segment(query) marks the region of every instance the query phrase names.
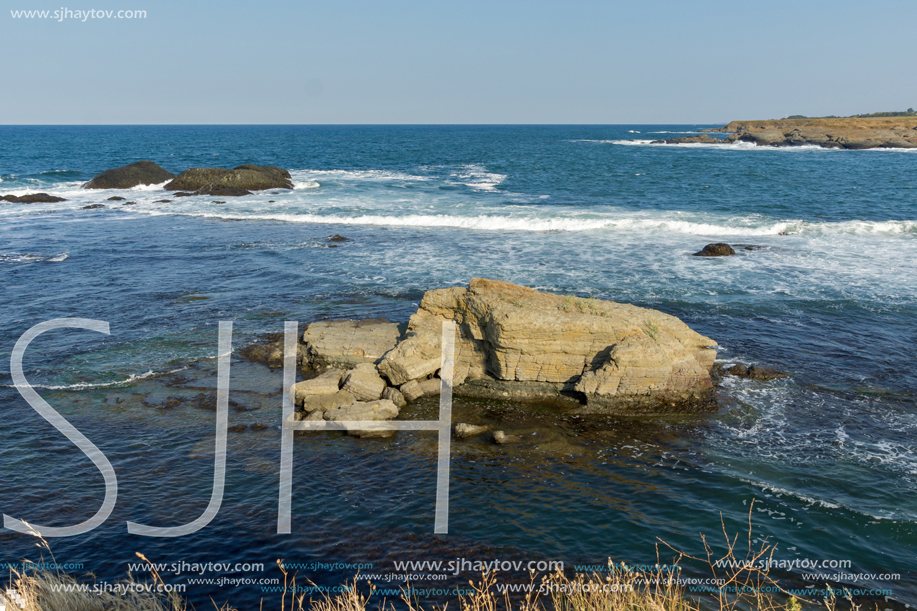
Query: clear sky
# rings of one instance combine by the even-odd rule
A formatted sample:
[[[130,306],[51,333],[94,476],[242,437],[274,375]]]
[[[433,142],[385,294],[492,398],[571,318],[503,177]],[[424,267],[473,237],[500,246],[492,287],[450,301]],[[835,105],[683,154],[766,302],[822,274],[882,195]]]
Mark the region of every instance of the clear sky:
[[[0,95],[0,124],[319,123],[722,123],[734,119],[779,118],[788,114],[839,115],[917,107],[917,79],[914,75],[917,3],[912,0],[835,1],[655,0],[614,1],[466,0],[456,2],[401,0],[268,0],[261,2],[198,0],[3,0],[0,27],[3,91]],[[147,10],[146,19],[13,19],[13,10],[61,10]]]

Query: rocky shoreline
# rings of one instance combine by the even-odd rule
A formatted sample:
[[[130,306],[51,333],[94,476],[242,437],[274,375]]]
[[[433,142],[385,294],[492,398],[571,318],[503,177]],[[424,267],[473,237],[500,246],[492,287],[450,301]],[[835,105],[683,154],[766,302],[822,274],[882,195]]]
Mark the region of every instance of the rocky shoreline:
[[[856,150],[879,148],[917,149],[917,117],[872,117],[867,118],[850,118],[794,119],[755,121],[734,121],[723,127],[703,130],[701,135],[652,141],[657,144],[706,144],[729,145],[739,142],[749,142],[761,146],[783,147],[790,146],[815,145],[820,147]],[[708,135],[710,133],[729,133],[725,139]]]
[[[476,278],[465,286],[428,290],[408,323],[395,323],[382,319],[317,321],[306,326],[298,346],[297,362],[301,379],[289,391],[296,410],[295,420],[393,420],[408,403],[439,394],[443,321],[456,322],[453,392],[458,397],[550,405],[571,414],[633,416],[706,413],[718,409],[714,383],[727,374],[764,380],[782,376],[772,369],[737,366],[728,371],[715,364],[717,342],[695,332],[675,316],[628,304],[544,293],[506,282]],[[247,348],[242,356],[277,368],[283,365],[283,347],[279,336],[268,343]],[[488,429],[461,422],[459,437],[471,436]],[[355,436],[390,436],[393,431],[348,431]]]

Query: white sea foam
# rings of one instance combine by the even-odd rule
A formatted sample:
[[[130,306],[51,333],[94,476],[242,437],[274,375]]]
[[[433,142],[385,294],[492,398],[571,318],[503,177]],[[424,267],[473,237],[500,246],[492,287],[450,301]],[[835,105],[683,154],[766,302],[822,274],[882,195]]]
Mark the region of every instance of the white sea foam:
[[[61,253],[51,256],[35,254],[30,254],[10,253],[8,254],[0,254],[0,263],[18,263],[29,262],[27,263],[42,262],[55,263],[65,261],[68,257],[68,253]]]
[[[839,509],[840,505],[827,501],[810,497],[806,495],[787,489],[773,485],[769,483],[761,482],[744,478],[737,478],[743,482],[759,488],[765,492],[769,492],[776,494],[790,496],[794,497],[812,505],[818,505],[830,509]]]
[[[143,184],[132,187],[129,191],[160,191],[172,180],[168,180],[161,183],[156,184],[144,185]]]
[[[452,176],[458,178],[463,184],[476,190],[487,191],[493,191],[506,179],[505,175],[495,173],[488,171],[486,167],[475,164],[463,165],[460,171],[452,173]]]
[[[174,370],[162,372],[155,372],[151,370],[142,374],[133,374],[123,380],[105,383],[79,383],[67,385],[51,385],[29,384],[33,389],[53,390],[62,390],[75,391],[96,388],[108,388],[129,385],[135,382],[154,377],[176,373],[186,370],[190,366],[185,366]],[[2,385],[7,388],[20,388],[16,385]]]
[[[315,189],[321,186],[319,182],[315,180],[305,180],[303,181],[293,181],[294,190]]]
[[[439,214],[426,215],[412,214],[402,216],[379,214],[353,215],[255,211],[246,213],[176,210],[172,208],[151,209],[125,208],[129,212],[154,215],[178,215],[231,220],[265,220],[300,223],[408,227],[455,228],[474,230],[544,232],[549,231],[636,231],[685,234],[704,236],[775,236],[783,233],[798,234],[904,235],[917,234],[917,221],[853,221],[816,223],[797,220],[755,224],[732,224],[728,221],[720,223],[621,215],[603,217],[567,216],[548,217],[544,216],[453,215]]]

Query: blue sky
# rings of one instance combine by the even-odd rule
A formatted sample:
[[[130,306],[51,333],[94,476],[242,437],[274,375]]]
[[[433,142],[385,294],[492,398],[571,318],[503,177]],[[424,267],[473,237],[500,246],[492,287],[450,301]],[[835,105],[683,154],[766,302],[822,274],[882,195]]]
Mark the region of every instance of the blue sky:
[[[720,123],[735,119],[775,118],[790,114],[847,114],[917,107],[913,26],[917,21],[917,3],[906,1],[692,1],[644,0],[632,2],[476,0],[459,2],[338,0],[334,2],[272,0],[256,3],[174,0],[5,0],[0,19],[3,94],[0,98],[0,124],[260,123]],[[13,19],[11,10],[57,10],[147,10],[146,19]]]

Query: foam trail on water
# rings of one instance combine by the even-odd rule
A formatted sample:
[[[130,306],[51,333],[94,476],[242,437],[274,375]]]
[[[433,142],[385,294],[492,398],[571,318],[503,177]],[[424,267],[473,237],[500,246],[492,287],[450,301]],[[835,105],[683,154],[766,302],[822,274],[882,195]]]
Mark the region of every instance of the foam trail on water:
[[[107,388],[128,385],[138,381],[154,377],[176,373],[186,370],[190,366],[185,366],[174,370],[162,372],[155,372],[151,370],[142,374],[134,374],[123,380],[105,383],[79,383],[67,385],[50,385],[30,384],[31,388],[49,390],[84,390],[94,388]],[[2,385],[6,388],[19,388],[15,385]]]
[[[815,223],[802,221],[781,221],[760,225],[734,225],[681,220],[624,217],[598,218],[475,215],[471,216],[447,215],[364,215],[358,216],[255,212],[247,213],[182,212],[174,211],[131,209],[133,213],[155,215],[174,215],[231,220],[267,220],[297,223],[377,226],[447,228],[489,231],[526,231],[530,232],[615,230],[661,232],[707,236],[774,236],[786,233],[797,234],[820,234],[907,235],[917,233],[917,221],[854,221]]]

